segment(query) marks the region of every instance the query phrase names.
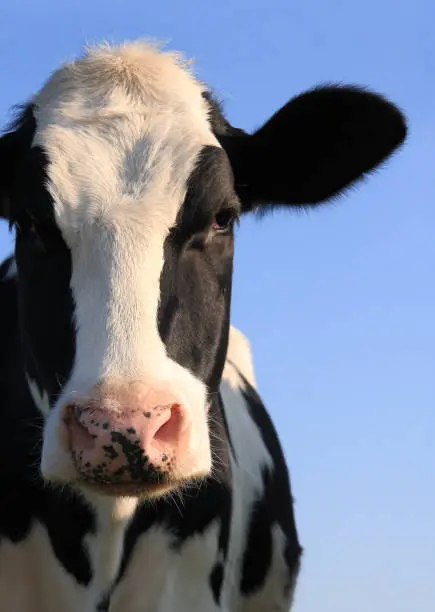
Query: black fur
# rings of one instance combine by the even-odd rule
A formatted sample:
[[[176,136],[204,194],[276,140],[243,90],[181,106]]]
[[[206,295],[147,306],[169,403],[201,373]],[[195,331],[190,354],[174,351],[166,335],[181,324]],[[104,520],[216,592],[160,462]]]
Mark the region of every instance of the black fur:
[[[292,99],[272,116],[265,124],[250,136],[241,130],[236,130],[221,117],[219,105],[208,95],[213,125],[230,159],[235,177],[236,188],[245,212],[254,208],[262,209],[279,205],[304,206],[318,204],[338,195],[344,190],[377,168],[405,140],[407,129],[405,118],[397,107],[380,95],[356,86],[329,85],[317,87]]]

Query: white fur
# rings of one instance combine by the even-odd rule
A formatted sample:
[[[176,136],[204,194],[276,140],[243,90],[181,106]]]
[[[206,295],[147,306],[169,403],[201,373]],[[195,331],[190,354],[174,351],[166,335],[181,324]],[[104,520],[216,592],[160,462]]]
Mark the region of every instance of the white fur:
[[[263,493],[262,471],[264,467],[273,468],[273,460],[264,444],[261,434],[249,414],[244,397],[241,393],[244,383],[240,382],[239,388],[235,388],[223,379],[220,389],[229,430],[232,442],[238,461],[231,457],[233,499],[228,557],[228,562],[225,566],[224,592],[228,598],[226,602],[228,610],[237,609],[233,599],[238,593],[237,588],[239,583],[241,554],[246,544],[247,533],[252,507]]]
[[[249,341],[242,332],[233,326],[230,326],[229,335],[229,340],[226,360],[223,373],[223,378],[233,389],[237,389],[244,385],[242,375],[254,389],[256,387],[256,382],[254,372],[254,365]]]
[[[6,273],[2,279],[0,280],[6,280],[4,281],[15,279],[17,276],[17,270],[16,261],[14,257],[10,262],[9,266]]]
[[[289,588],[284,588],[289,582],[288,568],[284,556],[286,541],[285,535],[279,525],[275,524],[272,528],[272,542],[273,540],[271,567],[262,588],[245,598],[242,606],[239,608],[240,612],[263,612],[266,610],[274,610],[274,612],[289,612]]]
[[[162,53],[142,42],[112,47],[101,47],[88,51],[83,58],[57,70],[34,99],[37,128],[33,144],[42,146],[48,154],[48,188],[54,200],[56,221],[72,254],[72,273],[71,286],[75,304],[76,334],[76,356],[71,376],[57,404],[47,420],[42,459],[42,473],[48,478],[70,480],[74,470],[59,441],[59,409],[73,395],[86,395],[96,383],[109,378],[128,381],[140,380],[151,386],[161,383],[179,395],[190,414],[192,424],[191,455],[197,457],[191,473],[208,473],[211,461],[206,417],[206,393],[203,383],[168,357],[157,328],[160,274],[163,266],[163,246],[185,196],[188,178],[204,145],[219,146],[211,130],[200,84],[174,54]]]
[[[78,610],[84,612],[94,612],[93,602],[89,601],[89,592],[85,587],[78,585],[75,579],[67,573],[54,555],[47,531],[40,523],[35,522],[28,535],[22,542],[15,544],[6,539],[0,540],[0,606],[2,610],[17,612],[74,612]]]
[[[86,536],[85,540],[90,556],[93,576],[90,588],[90,600],[97,602],[101,595],[106,592],[118,575],[124,547],[124,540],[127,528],[138,505],[138,500],[134,498],[117,498],[116,500],[92,494],[88,492],[86,496],[90,502],[96,515],[96,532]]]
[[[26,378],[28,385],[29,390],[34,403],[38,409],[44,417],[48,417],[50,410],[50,404],[48,394],[45,389],[41,394],[38,386],[36,382],[30,378],[26,372]]]
[[[211,523],[202,534],[198,534],[186,540],[179,553],[171,548],[173,537],[170,531],[160,526],[151,528],[148,532],[141,536],[135,546],[132,558],[125,575],[118,588],[114,591],[111,604],[115,612],[190,612],[194,610],[205,612],[221,612],[226,609],[216,605],[209,583],[209,577],[218,554],[218,535],[221,523],[217,520]]]

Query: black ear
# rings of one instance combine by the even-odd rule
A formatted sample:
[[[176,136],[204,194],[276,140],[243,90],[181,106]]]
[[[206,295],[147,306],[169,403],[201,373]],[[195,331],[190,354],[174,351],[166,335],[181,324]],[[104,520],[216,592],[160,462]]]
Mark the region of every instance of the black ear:
[[[10,190],[16,171],[21,156],[30,148],[36,126],[33,112],[33,108],[30,104],[18,108],[17,118],[11,123],[4,135],[0,137],[0,218],[10,219]]]
[[[287,204],[297,206],[314,205],[333,197],[377,167],[405,140],[407,130],[405,118],[397,107],[379,95],[354,86],[322,86],[302,94],[290,101],[269,119],[259,130],[249,136],[236,129],[223,137],[222,142],[229,156],[234,172],[236,187],[245,211],[261,205],[272,205]]]

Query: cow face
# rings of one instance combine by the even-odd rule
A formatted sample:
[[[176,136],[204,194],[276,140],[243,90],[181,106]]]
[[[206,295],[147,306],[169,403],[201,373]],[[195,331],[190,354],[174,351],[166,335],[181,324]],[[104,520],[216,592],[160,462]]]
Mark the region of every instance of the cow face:
[[[45,479],[78,484],[111,495],[154,495],[211,472],[212,464],[211,442],[217,422],[210,414],[211,399],[218,390],[227,348],[232,271],[234,223],[241,213],[274,205],[298,206],[318,203],[332,197],[381,163],[406,137],[402,114],[382,97],[353,88],[331,87],[316,89],[291,101],[252,136],[230,126],[209,94],[177,56],[137,43],[91,49],[82,58],[56,71],[0,142],[1,212],[16,229],[16,253],[22,341],[29,387],[48,399],[38,403],[46,416],[40,468]]]

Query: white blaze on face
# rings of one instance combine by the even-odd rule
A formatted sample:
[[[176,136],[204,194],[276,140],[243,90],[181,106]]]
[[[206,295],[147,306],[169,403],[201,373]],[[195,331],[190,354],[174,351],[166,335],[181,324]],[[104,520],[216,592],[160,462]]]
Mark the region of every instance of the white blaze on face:
[[[62,405],[71,394],[85,394],[102,379],[141,380],[150,386],[164,380],[185,400],[194,424],[196,441],[207,465],[210,461],[206,414],[206,392],[203,384],[186,370],[168,358],[157,328],[157,313],[160,295],[160,276],[164,262],[164,241],[175,222],[186,193],[187,182],[202,148],[207,145],[220,146],[211,131],[201,86],[173,54],[162,53],[140,42],[116,47],[104,47],[88,51],[85,57],[58,70],[34,99],[37,129],[32,146],[42,146],[48,157],[48,189],[53,199],[56,221],[71,252],[72,264],[71,287],[75,305],[76,353],[72,372],[58,405]],[[42,469],[48,475],[58,460],[57,435],[59,417],[55,408],[48,419],[44,445]]]

